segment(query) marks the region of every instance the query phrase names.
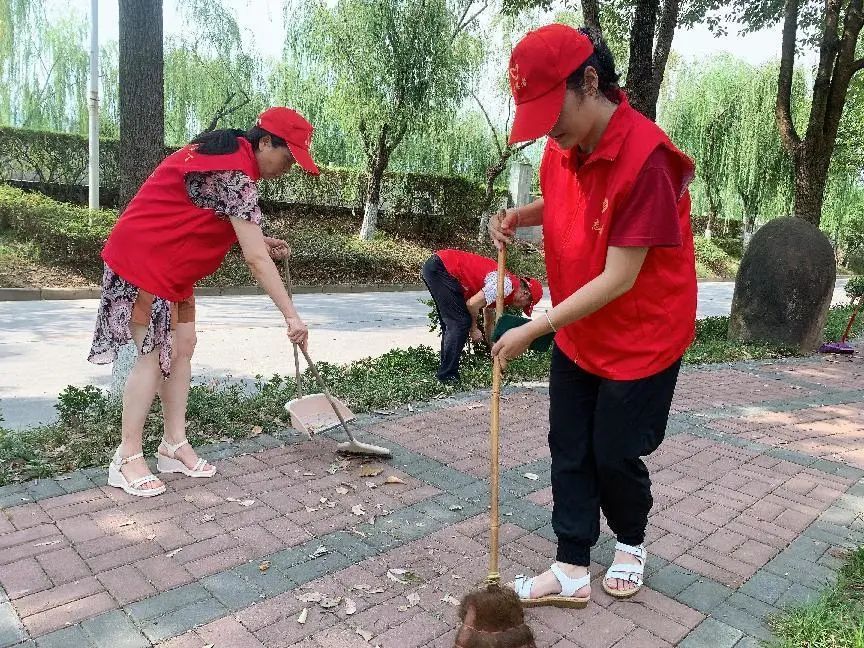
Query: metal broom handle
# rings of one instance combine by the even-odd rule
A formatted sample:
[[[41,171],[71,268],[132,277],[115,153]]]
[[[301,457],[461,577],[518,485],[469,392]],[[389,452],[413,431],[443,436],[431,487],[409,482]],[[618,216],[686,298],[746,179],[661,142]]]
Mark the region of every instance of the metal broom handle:
[[[490,421],[490,547],[489,573],[487,579],[488,584],[500,584],[500,575],[498,567],[499,539],[499,447],[500,421],[500,398],[502,371],[499,357],[495,356],[493,360],[493,373]],[[496,297],[496,324],[503,313],[504,301],[504,281],[506,250],[503,242],[498,250],[497,292]]]

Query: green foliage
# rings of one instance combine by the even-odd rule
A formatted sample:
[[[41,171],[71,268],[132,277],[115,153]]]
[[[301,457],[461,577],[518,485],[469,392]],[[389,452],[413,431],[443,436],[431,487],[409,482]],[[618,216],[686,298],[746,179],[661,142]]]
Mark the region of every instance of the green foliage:
[[[856,275],[849,279],[845,287],[846,294],[852,299],[864,297],[864,275]]]
[[[663,105],[660,120],[675,143],[695,159],[698,179],[692,190],[696,213],[709,212],[715,216],[745,218],[749,230],[757,217],[769,218],[780,213],[790,199],[791,163],[781,144],[775,123],[777,67],[773,64],[754,67],[729,55],[713,58],[708,65],[694,63],[680,68],[676,73],[670,99]],[[799,72],[794,88],[797,107],[803,105],[804,89],[803,78]]]
[[[54,475],[75,469],[106,464],[120,439],[120,410],[109,402],[105,393],[93,387],[79,388],[69,387],[58,399],[60,419],[56,424],[16,431],[0,428],[0,485],[33,478]],[[410,403],[448,396],[458,392],[490,387],[491,382],[491,363],[486,350],[464,354],[460,365],[461,381],[458,385],[443,385],[435,377],[439,359],[437,352],[427,346],[394,350],[376,358],[369,358],[346,365],[320,364],[319,369],[335,394],[357,412],[386,409]],[[187,435],[193,444],[245,438],[259,425],[265,433],[289,433],[284,404],[296,394],[294,382],[279,375],[266,380],[259,377],[252,391],[237,383],[217,381],[193,385],[189,398]],[[713,317],[697,323],[697,339],[684,356],[685,364],[698,364],[787,357],[795,354],[792,350],[766,345],[750,345],[726,341],[727,317]],[[505,379],[509,383],[546,380],[549,374],[550,353],[530,353],[509,363]],[[147,418],[144,437],[145,452],[154,453],[162,433],[161,413],[157,402]],[[834,330],[846,324],[851,308],[831,309],[826,334],[830,339]],[[302,378],[305,385],[312,384],[313,377],[307,371]],[[864,333],[864,321],[855,333]]]
[[[836,583],[826,588],[817,601],[784,609],[771,623],[778,638],[770,644],[771,648],[797,648],[804,645],[810,648],[861,648],[864,644],[864,545],[847,553]]]
[[[693,237],[699,276],[723,278],[734,277],[736,269],[736,262],[729,254],[716,244],[714,239],[707,239],[703,236],[697,235]]]
[[[37,244],[43,254],[52,259],[66,262],[71,267],[87,264],[99,259],[102,245],[116,219],[116,212],[109,210],[91,212],[87,209],[55,201],[40,194],[26,192],[4,185],[0,185],[0,224],[13,229]]]

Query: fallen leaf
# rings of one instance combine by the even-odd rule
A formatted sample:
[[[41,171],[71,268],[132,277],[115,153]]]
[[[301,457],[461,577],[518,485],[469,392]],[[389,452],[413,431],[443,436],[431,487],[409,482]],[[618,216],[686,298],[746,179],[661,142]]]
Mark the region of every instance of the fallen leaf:
[[[538,481],[539,477],[537,474],[531,473],[525,473],[523,476],[527,479],[534,481]]]
[[[333,598],[324,596],[320,602],[320,606],[325,609],[330,609],[334,608],[340,604],[343,598],[339,597]]]
[[[336,503],[336,502],[329,501],[324,505],[328,508],[335,508],[337,504]]]
[[[329,553],[329,551],[324,545],[320,545],[316,550],[316,551],[310,554],[310,558],[317,558],[324,555]]]
[[[402,569],[388,569],[387,574],[387,578],[394,581],[398,583],[407,585],[409,582],[401,577],[406,574],[408,570]]]
[[[263,431],[262,427],[258,425],[254,426],[253,426],[250,432],[250,436],[252,437],[260,435]]]
[[[377,484],[376,483],[371,481],[364,482],[368,488],[373,489],[377,488]]]
[[[414,409],[412,405],[408,404],[407,407],[408,411],[410,412],[414,412]]]
[[[353,589],[355,589],[361,591],[368,592],[371,588],[371,586],[366,584],[357,584],[353,585]]]
[[[302,602],[309,603],[317,603],[322,600],[323,596],[320,592],[314,591],[310,591],[299,594],[296,594],[296,598]]]
[[[385,470],[382,467],[367,465],[361,468],[360,475],[362,477],[373,477],[377,476]]]
[[[321,510],[321,507],[314,507],[306,506],[305,509],[307,513],[310,513],[315,512]]]
[[[147,536],[147,540],[153,541],[156,537],[156,535],[155,534],[151,534]]]
[[[420,601],[420,596],[416,592],[412,592],[406,596],[410,607],[416,606]]]
[[[384,593],[386,589],[382,588],[378,587],[379,588],[374,588],[369,590],[368,593],[371,594],[377,594]]]
[[[459,505],[451,505],[449,508],[450,511],[458,511],[463,510],[463,507]]]
[[[128,520],[118,525],[118,528],[121,528],[133,525],[136,522],[133,520]]]
[[[203,516],[200,520],[201,523],[206,523],[215,521],[215,515],[211,514],[208,514]]]
[[[342,482],[341,484],[342,486],[350,489],[356,491],[358,487],[354,484],[346,482]]]
[[[182,551],[183,547],[181,547],[169,552],[166,554],[166,558],[171,558],[181,551]]]
[[[387,477],[385,481],[383,482],[386,484],[406,484],[406,482],[405,482],[398,477],[394,475],[390,475],[392,476]]]
[[[314,476],[315,473],[311,472],[305,472],[304,471],[303,476]]]
[[[349,491],[347,488],[343,487],[337,487],[336,489],[336,493],[342,495],[347,495]]]
[[[372,632],[367,631],[360,628],[356,628],[356,633],[360,636],[366,641],[369,642],[372,638],[374,636]]]
[[[448,593],[440,599],[441,602],[445,602],[457,608],[460,604],[460,601]]]
[[[297,619],[298,624],[305,624],[307,620],[308,614],[308,608],[303,608],[303,609]]]
[[[321,504],[325,504],[328,500],[329,499],[325,497],[321,497],[319,501]]]
[[[265,572],[270,568],[271,564],[271,562],[265,560],[259,564],[259,569],[261,572]]]
[[[385,410],[372,410],[373,415],[374,414],[386,416],[392,415],[396,412]]]
[[[256,500],[250,499],[246,499],[242,500],[237,498],[227,497],[227,501],[231,502],[235,502],[239,504],[244,507],[248,507],[254,504]]]
[[[363,505],[357,505],[353,506],[351,510],[353,514],[358,516],[362,516],[366,515],[366,513],[362,506]]]
[[[60,540],[54,540],[56,541],[51,541],[34,544],[33,546],[36,547],[50,546],[58,544],[62,541]]]
[[[345,598],[345,615],[352,615],[356,613],[357,609],[356,604],[353,599],[349,598]]]

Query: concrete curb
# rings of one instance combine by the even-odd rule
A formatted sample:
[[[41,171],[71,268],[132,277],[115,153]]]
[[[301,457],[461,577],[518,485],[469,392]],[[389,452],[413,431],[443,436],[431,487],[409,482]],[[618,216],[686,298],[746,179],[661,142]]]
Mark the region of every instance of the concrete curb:
[[[78,300],[83,299],[100,299],[102,290],[97,287],[87,287],[85,288],[0,288],[0,301]],[[344,284],[340,285],[299,285],[294,287],[294,294],[330,294],[376,292],[391,292],[420,291],[425,290],[424,284]],[[195,290],[196,296],[231,296],[264,295],[264,291],[256,286],[202,287]]]

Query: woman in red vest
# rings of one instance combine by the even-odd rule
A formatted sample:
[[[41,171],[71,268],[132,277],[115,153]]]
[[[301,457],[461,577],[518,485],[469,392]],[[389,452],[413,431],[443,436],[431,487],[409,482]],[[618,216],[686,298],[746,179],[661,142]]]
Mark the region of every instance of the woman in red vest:
[[[548,135],[540,172],[542,198],[527,206],[499,213],[490,224],[490,233],[497,245],[508,243],[515,228],[542,224],[552,308],[545,316],[505,334],[492,351],[505,362],[522,354],[534,338],[556,331],[550,378],[550,449],[552,461],[553,526],[558,539],[556,562],[549,571],[533,578],[517,578],[514,587],[526,605],[584,606],[590,597],[589,552],[598,539],[601,510],[617,539],[615,557],[601,584],[610,595],[621,598],[633,596],[642,586],[646,555],[644,543],[648,515],[653,503],[648,471],[641,458],[653,452],[663,439],[682,357],[695,335],[696,281],[688,186],[694,174],[693,162],[678,150],[659,127],[632,108],[620,89],[611,54],[599,36],[562,25],[549,25],[526,35],[513,51],[509,68],[511,87],[517,108],[510,142],[528,141]]]
[[[477,326],[478,316],[482,309],[494,306],[497,292],[497,261],[473,253],[452,249],[442,249],[433,254],[422,266],[421,275],[434,300],[442,332],[440,367],[437,373],[438,379],[443,382],[457,381],[459,377],[459,364],[462,351],[469,336],[475,341],[480,341],[484,336]],[[507,273],[504,286],[505,304],[523,309],[526,315],[530,315],[534,306],[542,298],[543,290],[539,280]],[[487,323],[491,323],[491,318],[484,318]]]
[[[308,173],[319,173],[309,153],[313,127],[300,114],[285,107],[267,109],[249,131],[222,130],[203,134],[164,160],[143,184],[113,228],[102,253],[105,264],[103,291],[89,361],[100,364],[114,362],[121,347],[133,340],[140,353],[124,387],[122,421],[122,440],[109,467],[108,484],[136,496],[149,497],[164,493],[165,485],[151,473],[141,453],[143,428],[154,397],[158,392],[163,410],[164,434],[156,455],[158,471],[205,478],[213,476],[216,468],[198,456],[185,437],[185,417],[191,377],[191,359],[196,342],[194,288],[197,281],[215,272],[234,243],[239,243],[245,260],[259,285],[266,291],[285,318],[288,337],[297,344],[306,345],[308,332],[285,288],[273,260],[287,257],[290,250],[284,241],[263,236],[256,180],[280,177],[296,162]]]

